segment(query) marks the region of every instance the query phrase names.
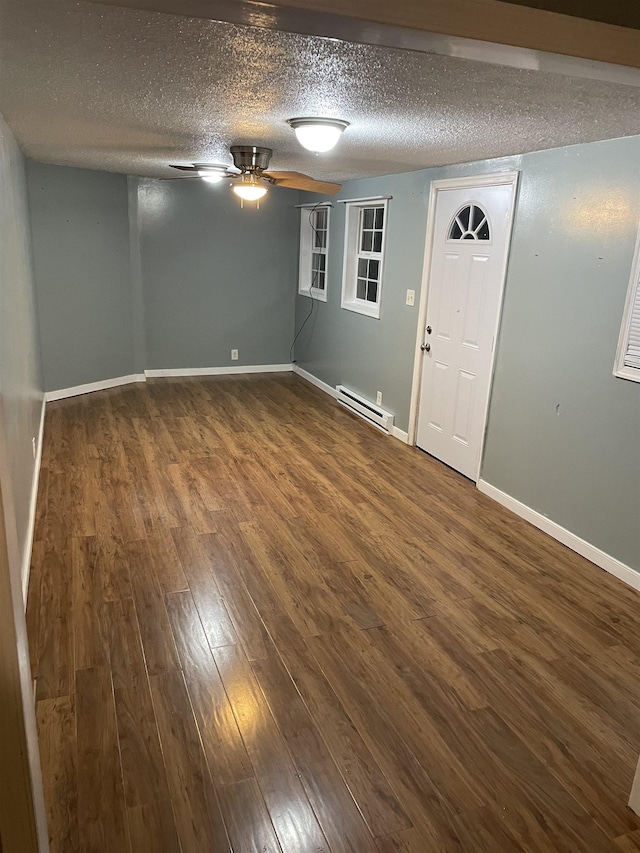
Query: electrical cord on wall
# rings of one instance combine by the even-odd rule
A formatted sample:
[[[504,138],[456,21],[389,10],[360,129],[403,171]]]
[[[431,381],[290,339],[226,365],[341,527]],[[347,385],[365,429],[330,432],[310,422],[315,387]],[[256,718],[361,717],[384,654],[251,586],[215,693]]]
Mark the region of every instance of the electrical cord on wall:
[[[310,318],[312,317],[314,311],[316,300],[310,293],[311,306],[309,311],[299,330],[297,331],[290,347],[289,357],[292,364],[297,364],[296,359],[293,357],[295,344]],[[314,214],[324,203],[319,201],[309,212],[309,223],[313,232],[312,249],[312,258],[313,256],[313,248],[315,244],[315,238],[319,232],[314,223]],[[310,285],[310,290],[313,288],[318,276],[319,270],[315,270]]]

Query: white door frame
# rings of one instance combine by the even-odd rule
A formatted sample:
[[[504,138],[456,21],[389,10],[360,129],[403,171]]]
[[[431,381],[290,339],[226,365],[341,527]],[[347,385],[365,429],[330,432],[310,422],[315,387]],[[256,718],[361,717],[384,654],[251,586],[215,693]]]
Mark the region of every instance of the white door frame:
[[[495,367],[497,335],[501,318],[507,266],[510,253],[511,240],[518,185],[519,171],[507,171],[482,175],[432,181],[430,187],[425,250],[414,361],[409,421],[408,444],[415,446],[419,411],[419,399],[424,358],[421,348],[423,341],[429,294],[429,281],[434,248],[434,240],[437,198],[440,191],[445,190],[508,185],[513,188],[507,223],[507,249],[502,263],[499,300],[499,305],[494,332],[494,343],[491,358],[489,392],[483,416],[483,433],[482,444],[475,481],[478,481],[483,456],[487,417]]]
[[[639,759],[630,796],[629,803],[629,807],[639,815],[640,815],[640,759]]]

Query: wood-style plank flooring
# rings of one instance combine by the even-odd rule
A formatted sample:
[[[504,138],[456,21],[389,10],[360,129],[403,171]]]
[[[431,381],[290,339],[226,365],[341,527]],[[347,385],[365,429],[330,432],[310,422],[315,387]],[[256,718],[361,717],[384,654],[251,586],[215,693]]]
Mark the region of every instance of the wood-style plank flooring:
[[[640,820],[626,806],[640,744],[640,595],[481,495],[471,483],[426,455],[378,433],[299,378],[289,375],[153,381],[49,404],[27,613],[52,853],[429,853],[433,851],[564,851],[568,853],[640,850]]]

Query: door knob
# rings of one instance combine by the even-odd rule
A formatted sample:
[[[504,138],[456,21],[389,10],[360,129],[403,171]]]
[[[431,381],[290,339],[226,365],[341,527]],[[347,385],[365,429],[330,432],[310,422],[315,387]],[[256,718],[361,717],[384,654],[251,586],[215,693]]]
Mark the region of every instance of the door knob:
[[[421,345],[421,350],[424,352],[429,352],[431,348],[431,347],[430,343],[425,343]]]

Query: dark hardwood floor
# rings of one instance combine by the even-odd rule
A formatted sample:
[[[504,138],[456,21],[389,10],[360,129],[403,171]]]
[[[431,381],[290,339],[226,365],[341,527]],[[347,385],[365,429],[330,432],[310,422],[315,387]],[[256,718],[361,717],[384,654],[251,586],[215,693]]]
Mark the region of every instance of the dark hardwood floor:
[[[433,851],[564,851],[568,853],[640,850],[640,820],[626,806],[640,743],[640,595],[481,495],[471,483],[426,455],[378,433],[295,376],[290,375],[154,381],[49,404],[27,613],[52,853],[429,853]]]

